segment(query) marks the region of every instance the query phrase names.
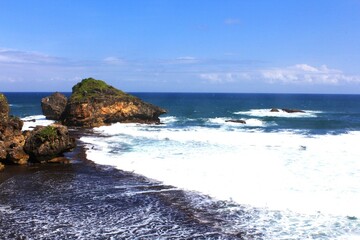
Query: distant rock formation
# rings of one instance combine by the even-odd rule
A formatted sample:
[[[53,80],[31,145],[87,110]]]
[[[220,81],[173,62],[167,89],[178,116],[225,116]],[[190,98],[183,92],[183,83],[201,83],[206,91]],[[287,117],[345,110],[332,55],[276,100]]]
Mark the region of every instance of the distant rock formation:
[[[280,109],[283,111],[287,113],[305,113],[305,111],[297,109],[291,109],[283,108],[285,109]],[[269,111],[272,112],[280,112],[280,110],[276,108],[273,108]]]
[[[0,162],[4,163],[15,164],[26,164],[29,158],[29,156],[24,152],[23,148],[25,141],[25,139],[21,131],[23,123],[19,118],[15,117],[9,116],[9,106],[6,97],[0,93]]]
[[[288,113],[305,113],[305,111],[297,109],[281,109],[284,111]]]
[[[246,121],[245,120],[237,119],[231,119],[229,120],[225,120],[225,122],[231,122],[235,123],[246,124]]]
[[[103,81],[90,78],[86,78],[72,88],[72,94],[68,101],[64,112],[61,116],[62,123],[68,126],[72,126],[95,127],[117,122],[157,123],[160,123],[159,116],[162,114],[166,113],[166,110],[148,103],[144,102],[138,98],[108,85]]]
[[[58,158],[65,152],[69,151],[75,147],[75,139],[70,137],[68,131],[68,127],[58,124],[53,124],[49,126],[37,126],[34,130],[30,132],[26,140],[24,147],[25,152],[30,155],[30,161],[35,162],[54,162],[54,158]]]
[[[60,120],[61,115],[64,111],[67,103],[67,99],[66,96],[58,92],[56,92],[50,96],[41,99],[41,106],[43,114],[45,115],[47,119],[54,120]]]

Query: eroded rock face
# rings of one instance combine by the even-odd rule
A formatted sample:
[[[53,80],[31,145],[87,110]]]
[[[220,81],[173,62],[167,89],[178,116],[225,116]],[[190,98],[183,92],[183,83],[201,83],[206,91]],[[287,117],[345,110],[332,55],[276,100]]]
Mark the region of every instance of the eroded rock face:
[[[24,142],[25,144],[25,139],[21,131],[23,124],[22,120],[16,117],[9,116],[9,106],[6,97],[2,94],[0,94],[0,162],[4,163],[15,164],[26,164],[29,157],[23,150]]]
[[[2,122],[6,122],[8,118],[9,114],[9,106],[6,98],[1,92],[0,95],[0,121]]]
[[[67,99],[66,96],[58,92],[56,92],[50,96],[43,98],[42,97],[41,103],[42,111],[46,118],[52,120],[59,120],[61,116],[65,109],[67,103]]]
[[[125,93],[111,86],[100,80],[89,78],[79,83],[73,87],[73,91],[61,119],[64,124],[70,126],[75,126],[94,127],[117,122],[127,122],[150,123],[160,123],[159,116],[167,112],[164,109],[145,102],[134,96]]]
[[[69,136],[68,130],[66,126],[56,124],[48,126],[37,126],[34,130],[30,132],[26,140],[24,147],[25,152],[30,155],[30,161],[35,162],[47,162],[54,158],[61,156],[65,152],[72,150],[75,146],[75,140]]]

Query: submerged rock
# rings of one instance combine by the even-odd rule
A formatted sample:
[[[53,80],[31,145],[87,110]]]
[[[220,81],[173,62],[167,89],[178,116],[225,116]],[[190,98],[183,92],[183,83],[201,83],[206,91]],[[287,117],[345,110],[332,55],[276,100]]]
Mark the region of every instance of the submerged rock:
[[[68,126],[75,126],[94,127],[108,124],[118,122],[156,123],[160,123],[159,116],[167,112],[164,109],[142,101],[142,100],[106,84],[104,81],[88,78],[75,85],[72,90],[72,95],[68,101],[64,112],[62,115],[61,119],[64,124]]]
[[[245,120],[237,119],[231,119],[229,120],[225,120],[225,122],[231,122],[235,123],[246,124],[246,121]]]
[[[281,109],[284,111],[288,113],[305,113],[305,111],[297,109]]]
[[[26,140],[24,147],[25,152],[30,155],[30,161],[35,162],[47,162],[52,159],[56,157],[62,156],[63,153],[72,150],[75,146],[75,139],[71,138],[69,135],[67,127],[62,125],[56,124],[48,126],[37,126],[34,130],[30,132]]]
[[[47,119],[54,120],[59,120],[61,116],[65,109],[67,103],[67,99],[66,96],[58,92],[56,92],[49,96],[41,99],[41,106],[43,114],[45,115]]]
[[[287,113],[305,113],[305,111],[297,109],[291,109],[283,108],[285,109],[281,109],[281,111],[283,111]],[[269,111],[272,112],[280,112],[280,111],[279,109],[275,108],[273,108]]]

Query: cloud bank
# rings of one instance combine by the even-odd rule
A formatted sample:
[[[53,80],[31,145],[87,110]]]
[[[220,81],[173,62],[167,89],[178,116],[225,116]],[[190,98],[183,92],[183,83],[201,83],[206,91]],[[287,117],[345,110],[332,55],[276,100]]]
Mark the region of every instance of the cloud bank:
[[[213,83],[217,83],[238,82],[251,80],[254,81],[264,82],[268,84],[284,84],[295,85],[293,84],[302,85],[337,85],[351,83],[360,83],[360,75],[353,75],[345,74],[342,70],[328,68],[325,64],[319,67],[312,66],[308,64],[298,64],[282,68],[278,67],[261,69],[255,69],[251,71],[244,71],[220,72],[200,73],[198,77]]]
[[[307,64],[296,64],[296,65],[283,68],[276,68],[261,70],[261,76],[265,79],[270,83],[277,83],[279,82],[287,84],[320,84],[333,85],[345,83],[360,83],[360,76],[348,75],[342,71],[337,69],[333,69],[329,68],[325,65],[318,67],[311,66]]]
[[[328,89],[337,91],[337,86],[346,87],[353,93],[360,82],[360,76],[348,74],[338,69],[331,68],[325,65],[315,66],[304,63],[281,67],[263,67],[261,62],[237,60],[232,57],[227,59],[206,59],[187,55],[165,59],[131,59],[109,56],[101,59],[76,61],[40,53],[0,48],[0,91],[70,91],[72,86],[78,81],[86,77],[93,77],[106,80],[111,84],[124,89],[128,88],[132,91],[242,91],[303,91],[308,91],[312,85],[317,87],[310,89],[318,89],[324,92]]]

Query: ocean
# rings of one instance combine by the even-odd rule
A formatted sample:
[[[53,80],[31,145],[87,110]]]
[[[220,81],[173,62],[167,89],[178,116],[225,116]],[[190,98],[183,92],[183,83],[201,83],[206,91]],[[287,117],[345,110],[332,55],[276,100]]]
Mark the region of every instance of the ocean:
[[[55,181],[56,170],[36,171],[33,177],[38,183],[44,181],[54,189],[46,194],[38,191],[44,187],[26,189],[20,186],[30,184],[22,175],[0,184],[0,221],[7,230],[0,231],[0,235],[10,231],[15,234],[6,236],[24,237],[30,239],[78,238],[115,239],[360,239],[360,152],[357,142],[360,138],[360,95],[289,94],[171,93],[132,93],[142,99],[168,110],[167,114],[161,116],[162,124],[154,125],[116,123],[110,126],[99,127],[81,135],[79,143],[85,147],[86,156],[92,163],[83,163],[75,158],[71,167],[62,166],[59,171],[72,176],[70,181],[72,198],[86,194],[79,202],[56,202],[55,211],[43,211],[39,216],[36,210],[41,206],[48,209],[52,208],[51,195],[61,196]],[[48,124],[41,112],[40,99],[50,93],[5,93],[11,105],[11,113],[24,119],[37,119],[36,124]],[[11,186],[22,189],[24,197],[36,195],[31,207],[25,207],[25,202],[8,200],[16,195],[11,190]],[[14,221],[26,222],[30,215],[33,222],[20,230],[14,230],[19,226],[5,222],[5,217]],[[304,113],[270,112],[272,108],[302,109]],[[228,122],[228,120],[244,120],[246,124]],[[63,232],[62,223],[71,234]],[[78,206],[83,201],[90,207]],[[39,230],[31,231],[31,226]]]

